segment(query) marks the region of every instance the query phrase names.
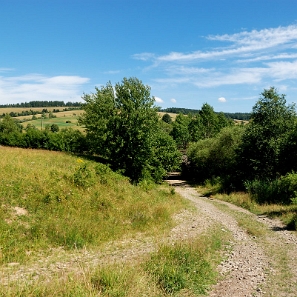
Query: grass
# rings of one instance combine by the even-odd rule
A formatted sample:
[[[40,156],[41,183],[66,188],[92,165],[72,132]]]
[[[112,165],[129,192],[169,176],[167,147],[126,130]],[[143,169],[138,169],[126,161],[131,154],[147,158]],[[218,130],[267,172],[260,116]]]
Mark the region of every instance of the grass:
[[[188,203],[178,195],[167,185],[156,186],[150,185],[134,186],[129,183],[128,179],[111,171],[106,165],[65,153],[0,147],[1,156],[0,165],[2,169],[0,173],[0,252],[1,273],[8,274],[11,279],[8,285],[0,284],[0,296],[102,296],[106,297],[137,296],[195,296],[206,294],[208,289],[216,280],[218,276],[215,271],[230,235],[219,227],[215,227],[206,234],[197,238],[174,243],[162,243],[154,253],[139,255],[135,261],[104,262],[98,266],[91,265],[82,258],[78,258],[75,269],[70,272],[62,269],[51,270],[51,263],[75,260],[77,251],[83,248],[85,252],[99,253],[116,241],[120,244],[141,235],[150,236],[156,241],[167,233],[174,225],[172,218],[173,214],[189,207]],[[19,271],[20,276],[24,267],[29,268],[27,276],[14,279],[13,271]],[[39,273],[37,265],[41,261],[44,265],[40,268],[49,270],[48,274]]]
[[[85,130],[82,126],[78,126],[78,119],[79,115],[84,111],[80,110],[73,110],[71,111],[64,111],[53,114],[57,117],[53,118],[49,118],[43,119],[41,121],[41,116],[36,114],[37,118],[36,120],[29,120],[33,118],[31,117],[33,116],[24,116],[18,117],[16,118],[21,120],[26,119],[26,122],[23,122],[23,126],[26,128],[29,124],[34,126],[39,129],[44,129],[47,125],[51,126],[52,124],[56,124],[58,125],[60,129],[65,128],[70,128],[77,129],[83,131]]]
[[[0,288],[0,296],[97,296],[110,297],[143,296],[159,297],[164,296],[198,296],[205,295],[210,285],[216,283],[217,275],[214,271],[221,259],[221,255],[220,251],[230,238],[228,233],[224,232],[218,227],[211,230],[210,235],[204,235],[191,241],[187,241],[168,245],[162,244],[156,252],[133,263],[111,264],[97,267],[93,270],[82,268],[80,274],[71,274],[66,276],[62,274],[56,274],[50,282],[47,278],[34,279],[30,282],[24,282],[14,283],[11,287]]]
[[[131,185],[127,179],[113,172],[105,165],[64,153],[14,148],[0,147],[1,156],[0,187],[0,264],[14,262],[25,263],[32,257],[56,247],[62,247],[69,250],[78,248],[99,246],[103,243],[111,240],[115,240],[141,232],[148,234],[160,234],[172,226],[171,215],[187,205],[179,196],[172,193],[169,187],[153,187],[145,190],[138,186]]]
[[[198,188],[201,193],[206,196],[211,197],[231,203],[244,208],[250,211],[255,214],[260,215],[266,215],[272,218],[279,218],[289,228],[293,230],[297,230],[297,204],[292,204],[288,205],[282,204],[259,204],[254,201],[248,193],[244,192],[234,192],[229,194],[219,193],[217,191],[220,187],[217,185],[208,185],[205,187],[199,186]]]
[[[218,251],[222,250],[223,241],[226,240],[226,234],[225,235],[220,229],[212,230],[208,236],[204,236],[187,242],[179,243],[170,246],[166,245],[161,246],[157,252],[151,255],[150,259],[145,264],[145,268],[152,277],[154,281],[161,290],[163,292],[168,295],[174,295],[183,292],[189,294],[186,296],[196,296],[199,294],[206,294],[211,284],[214,284],[217,277],[215,270],[215,268],[219,263]]]

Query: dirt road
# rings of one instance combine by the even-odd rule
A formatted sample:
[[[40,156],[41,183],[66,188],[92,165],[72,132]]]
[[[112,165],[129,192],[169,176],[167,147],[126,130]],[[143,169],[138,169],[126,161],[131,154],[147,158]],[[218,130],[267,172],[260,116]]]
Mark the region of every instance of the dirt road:
[[[291,232],[286,230],[280,221],[270,219],[264,216],[258,217],[243,209],[228,203],[209,199],[200,195],[196,190],[190,187],[183,181],[174,179],[167,181],[172,185],[176,187],[176,191],[185,198],[191,200],[201,214],[200,216],[200,224],[206,228],[208,223],[215,222],[220,223],[224,229],[231,231],[233,239],[231,245],[230,253],[225,254],[226,258],[218,268],[222,278],[210,291],[209,296],[231,297],[258,296],[291,297],[297,297],[297,239],[296,232]],[[247,231],[244,227],[240,227],[238,222],[241,217],[258,227],[261,231],[259,236],[249,235]]]

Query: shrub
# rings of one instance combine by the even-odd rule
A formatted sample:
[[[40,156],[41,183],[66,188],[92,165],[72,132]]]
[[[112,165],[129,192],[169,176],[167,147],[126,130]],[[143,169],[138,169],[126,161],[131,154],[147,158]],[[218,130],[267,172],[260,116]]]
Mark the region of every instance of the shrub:
[[[266,203],[280,203],[289,204],[294,202],[297,196],[297,173],[290,173],[284,176],[283,176],[278,179],[270,180],[256,180],[244,182],[247,190],[253,199],[257,202],[261,204]]]
[[[233,126],[231,127],[223,128],[219,134],[215,137],[206,139],[190,144],[189,148],[187,151],[188,160],[189,164],[183,169],[183,172],[190,177],[199,182],[219,177],[224,182],[226,187],[231,187],[229,180],[236,174],[234,174],[237,165],[236,160],[236,151],[241,142],[242,135],[244,131],[244,127],[240,126]]]

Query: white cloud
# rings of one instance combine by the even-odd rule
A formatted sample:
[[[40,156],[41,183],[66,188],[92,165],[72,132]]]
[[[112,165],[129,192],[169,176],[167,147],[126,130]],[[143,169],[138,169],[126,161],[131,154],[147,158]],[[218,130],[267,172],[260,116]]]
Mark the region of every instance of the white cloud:
[[[120,70],[108,70],[110,71],[106,71],[103,73],[108,74],[116,74],[120,73]]]
[[[32,101],[50,101],[54,100],[65,101],[80,101],[82,94],[81,86],[89,82],[89,78],[77,76],[59,76],[49,77],[38,74],[27,74],[27,75],[11,77],[0,77],[0,104],[25,102]]]
[[[146,53],[134,55],[134,58],[152,62],[151,68],[145,68],[149,71],[157,70],[157,75],[154,81],[162,86],[162,88],[170,88],[184,84],[193,85],[199,88],[204,88],[217,87],[227,85],[254,85],[258,86],[269,85],[282,81],[284,85],[289,85],[288,80],[297,79],[297,25],[248,31],[244,31],[234,34],[215,35],[206,37],[209,40],[216,42],[215,47],[209,50],[204,51],[202,50],[190,52],[177,52],[173,51],[163,55],[159,55],[152,53]],[[218,48],[218,42],[220,42],[222,46]],[[203,67],[200,65],[203,61]],[[159,73],[163,73],[162,77]],[[293,86],[291,83],[291,90]]]
[[[149,60],[151,60],[156,56],[152,53],[146,53],[148,52],[145,53],[135,54],[132,56],[134,59],[146,61]]]
[[[158,103],[163,103],[163,100],[161,98],[154,96],[155,101]]]
[[[0,72],[5,72],[12,71],[15,69],[11,68],[7,68],[4,67],[0,68]]]
[[[210,51],[194,51],[190,53],[172,52],[166,55],[158,56],[152,53],[145,53],[135,54],[133,57],[140,60],[152,60],[162,62],[181,62],[211,59],[221,59],[230,56],[241,56],[247,54],[251,55],[252,53],[264,52],[268,49],[272,50],[280,46],[283,48],[288,48],[292,49],[297,47],[297,25],[290,25],[292,26],[274,28],[264,29],[259,31],[255,30],[248,32],[246,31],[234,34],[229,34],[208,36],[207,39],[215,41],[227,42],[231,42],[231,45]]]
[[[169,100],[173,103],[176,103],[177,102],[176,99],[172,98]]]
[[[219,96],[218,101],[224,103],[228,101],[224,98],[224,97],[220,97]]]

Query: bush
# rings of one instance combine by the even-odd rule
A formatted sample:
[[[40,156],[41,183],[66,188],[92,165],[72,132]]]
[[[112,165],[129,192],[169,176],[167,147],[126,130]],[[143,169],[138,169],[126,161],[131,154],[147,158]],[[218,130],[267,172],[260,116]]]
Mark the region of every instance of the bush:
[[[290,173],[284,176],[283,176],[278,179],[270,180],[257,180],[249,181],[245,182],[246,189],[254,200],[258,203],[262,204],[267,203],[278,203],[289,204],[294,202],[297,196],[297,173]]]
[[[235,172],[237,164],[236,161],[236,151],[241,142],[242,135],[244,131],[244,127],[240,126],[233,126],[231,127],[223,128],[219,134],[216,137],[202,140],[195,143],[190,144],[189,148],[187,151],[188,160],[189,164],[183,169],[183,172],[190,177],[199,182],[204,182],[205,180],[220,177],[223,182],[230,187],[230,179],[235,176]]]

